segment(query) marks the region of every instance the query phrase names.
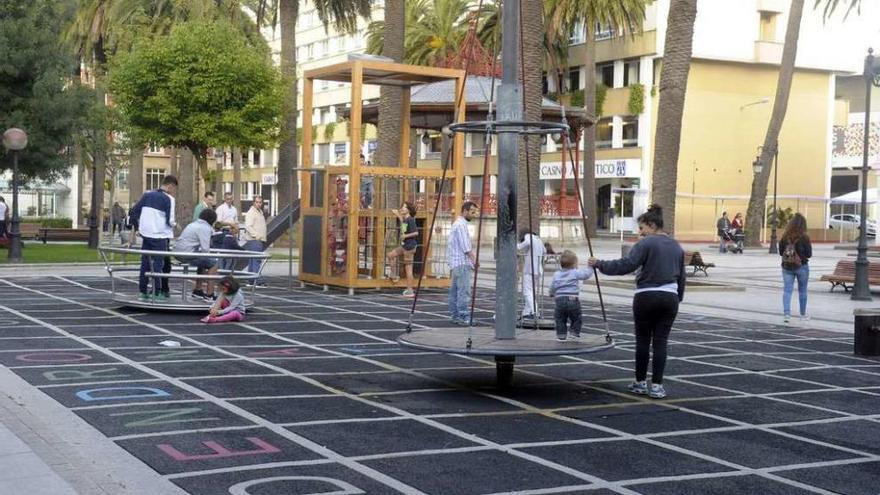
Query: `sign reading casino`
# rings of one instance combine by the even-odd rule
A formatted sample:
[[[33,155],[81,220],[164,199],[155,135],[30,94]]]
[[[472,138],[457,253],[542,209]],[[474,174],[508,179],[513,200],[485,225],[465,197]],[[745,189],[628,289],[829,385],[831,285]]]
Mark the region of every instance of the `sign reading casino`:
[[[597,160],[595,164],[595,178],[636,178],[640,177],[641,169],[641,159],[619,159],[617,160]],[[561,179],[563,163],[558,162],[541,163],[540,172],[540,179]],[[568,179],[574,179],[574,172],[572,164],[567,162],[565,165],[565,177]]]

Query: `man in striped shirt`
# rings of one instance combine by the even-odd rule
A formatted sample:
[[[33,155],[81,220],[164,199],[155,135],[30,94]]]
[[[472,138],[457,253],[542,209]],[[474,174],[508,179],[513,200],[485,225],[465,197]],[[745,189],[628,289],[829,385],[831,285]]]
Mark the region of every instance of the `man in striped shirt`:
[[[454,323],[460,325],[469,325],[470,315],[469,307],[471,296],[472,273],[477,263],[475,248],[472,246],[467,224],[478,215],[477,205],[473,202],[467,201],[462,204],[461,214],[453,224],[448,240],[447,251],[448,262],[452,279],[449,291],[449,311]]]

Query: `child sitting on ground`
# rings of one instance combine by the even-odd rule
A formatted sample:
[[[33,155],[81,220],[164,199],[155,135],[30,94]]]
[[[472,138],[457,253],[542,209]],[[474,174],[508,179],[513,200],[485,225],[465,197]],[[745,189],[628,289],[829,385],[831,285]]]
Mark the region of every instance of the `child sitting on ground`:
[[[574,252],[567,250],[562,253],[560,260],[561,269],[555,273],[549,292],[555,301],[555,327],[558,341],[565,341],[567,337],[572,340],[579,340],[582,326],[581,315],[581,309],[579,297],[581,281],[588,279],[593,275],[593,269],[589,267],[581,269],[577,269],[578,259]]]
[[[237,281],[231,276],[226,276],[219,282],[220,290],[220,295],[210,310],[209,315],[200,320],[205,323],[210,323],[236,321],[243,321],[246,310],[244,297]]]

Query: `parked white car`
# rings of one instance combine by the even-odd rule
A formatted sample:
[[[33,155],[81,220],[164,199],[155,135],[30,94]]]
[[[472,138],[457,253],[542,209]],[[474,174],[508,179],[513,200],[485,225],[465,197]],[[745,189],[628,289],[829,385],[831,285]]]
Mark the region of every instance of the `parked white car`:
[[[853,214],[837,214],[831,216],[829,223],[829,229],[859,230],[861,219],[859,215]],[[877,228],[876,221],[867,218],[867,236],[875,236]]]

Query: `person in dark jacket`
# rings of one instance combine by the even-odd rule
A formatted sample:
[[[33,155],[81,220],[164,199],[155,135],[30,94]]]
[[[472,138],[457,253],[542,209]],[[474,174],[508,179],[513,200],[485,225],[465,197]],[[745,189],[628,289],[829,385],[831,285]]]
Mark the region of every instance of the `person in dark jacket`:
[[[719,253],[726,253],[727,249],[728,233],[731,226],[731,222],[726,211],[724,211],[721,218],[717,219],[716,226],[717,233],[719,240]]]
[[[662,207],[654,204],[637,219],[641,240],[634,245],[626,257],[613,261],[590,258],[588,264],[603,273],[609,275],[624,275],[640,269],[636,279],[636,287],[633,303],[636,343],[635,368],[635,380],[629,387],[630,392],[659,399],[667,396],[663,384],[663,376],[667,354],[667,340],[678,311],[679,303],[683,299],[685,286],[684,252],[678,243],[663,231]],[[652,383],[649,389],[646,379],[651,347],[653,351]]]
[[[784,322],[788,324],[791,319],[791,299],[795,280],[797,280],[799,300],[799,313],[802,322],[810,319],[807,313],[807,292],[809,276],[809,267],[808,262],[812,255],[812,247],[810,239],[806,232],[807,226],[805,217],[797,212],[787,224],[784,232],[778,244],[778,250],[782,260]],[[797,256],[797,260],[788,259],[792,256]],[[794,250],[785,251],[791,245]]]

